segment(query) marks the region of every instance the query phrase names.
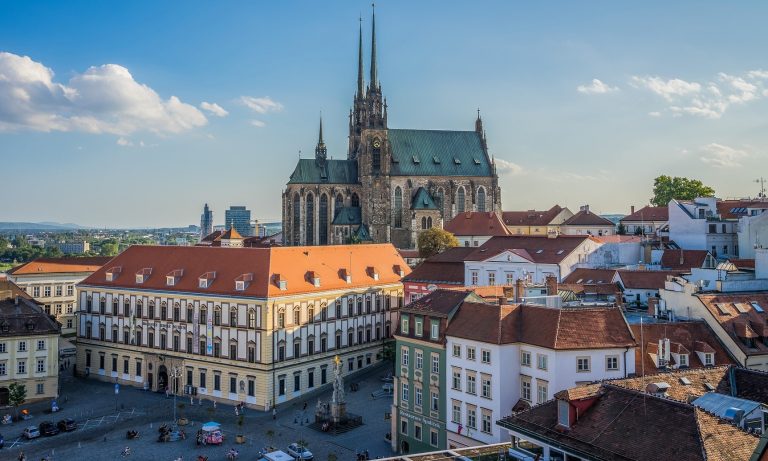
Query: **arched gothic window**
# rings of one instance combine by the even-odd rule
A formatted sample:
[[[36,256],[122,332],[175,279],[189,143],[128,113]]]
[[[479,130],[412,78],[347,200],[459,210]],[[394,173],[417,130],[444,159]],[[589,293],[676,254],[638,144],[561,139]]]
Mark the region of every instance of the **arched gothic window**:
[[[292,240],[294,245],[300,245],[300,231],[301,223],[300,218],[301,210],[300,197],[298,193],[295,193],[293,199],[293,224],[292,228],[293,232]]]
[[[306,210],[305,217],[306,228],[305,231],[306,245],[314,245],[314,197],[312,193],[308,193],[306,197],[306,201],[305,206]]]
[[[459,187],[459,188],[457,192],[457,212],[462,214],[465,210],[465,191],[463,186]]]
[[[319,215],[319,244],[324,245],[328,244],[328,215],[329,211],[328,204],[328,197],[325,193],[320,196]]]
[[[433,224],[432,217],[428,217],[427,220],[427,224],[426,228],[429,229],[433,227]]]
[[[360,200],[358,195],[356,194],[358,193],[353,193],[351,197],[351,206],[354,207],[359,207],[360,205]]]
[[[427,218],[422,216],[421,225],[422,230],[428,229],[427,228]]]
[[[394,228],[402,228],[402,213],[403,201],[402,194],[402,190],[399,186],[395,188],[394,199]]]
[[[486,210],[486,195],[485,190],[482,186],[478,189],[477,196],[477,210],[480,212],[485,212]]]

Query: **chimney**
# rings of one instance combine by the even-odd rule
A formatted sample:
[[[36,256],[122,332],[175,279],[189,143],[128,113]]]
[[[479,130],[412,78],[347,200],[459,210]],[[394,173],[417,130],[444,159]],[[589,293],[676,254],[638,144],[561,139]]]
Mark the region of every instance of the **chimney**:
[[[652,316],[655,317],[657,316],[656,308],[657,308],[659,301],[659,299],[654,297],[649,297],[648,300],[648,309],[647,313]]]
[[[545,282],[547,289],[548,295],[552,296],[558,294],[558,283],[557,278],[553,275],[548,275],[545,280]]]
[[[758,279],[768,279],[768,248],[755,248],[755,277]]]
[[[514,297],[516,303],[519,303],[523,297],[524,293],[524,282],[523,280],[518,278],[515,283],[515,286]]]
[[[631,207],[631,213],[629,214],[634,214],[635,212],[635,207],[633,204]]]
[[[590,210],[589,211],[589,206],[588,204],[580,207],[580,210],[583,211],[588,214]]]
[[[498,304],[502,306],[508,304],[508,300],[506,297],[500,296],[498,299]]]

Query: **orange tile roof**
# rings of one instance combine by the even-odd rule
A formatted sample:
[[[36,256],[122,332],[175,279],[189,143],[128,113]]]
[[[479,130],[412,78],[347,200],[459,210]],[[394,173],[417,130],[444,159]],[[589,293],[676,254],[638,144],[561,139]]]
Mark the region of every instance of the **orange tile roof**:
[[[590,284],[609,284],[613,283],[613,278],[617,270],[605,269],[575,268],[563,281],[563,283]]]
[[[730,422],[719,418],[699,408],[694,409],[698,427],[707,461],[718,461],[749,460],[760,440],[758,436],[743,431]]]
[[[242,235],[233,227],[229,227],[231,228],[227,230],[222,234],[220,235],[214,240],[226,240],[224,239],[234,240],[243,239]]]
[[[668,398],[684,402],[697,398],[710,391],[709,384],[719,393],[730,395],[731,391],[728,372],[729,365],[712,367],[700,368],[682,369],[632,378],[619,379],[610,381],[613,385],[642,392],[646,392],[648,384],[663,382],[669,384],[666,394]],[[691,384],[684,384],[680,378],[686,378]],[[640,370],[635,370],[640,374]]]
[[[83,281],[81,285],[134,289],[215,294],[229,296],[256,297],[275,297],[303,293],[355,288],[400,282],[401,277],[399,273],[408,274],[410,269],[394,247],[390,244],[369,244],[363,245],[314,246],[308,247],[231,248],[198,246],[187,247],[167,246],[131,246],[108,264]],[[243,274],[253,273],[253,280],[241,291],[235,290],[235,280]],[[173,286],[167,286],[165,274],[181,268],[184,274]],[[212,283],[208,288],[199,288],[198,278],[205,273],[216,273]],[[137,284],[134,275],[144,268],[152,268],[152,274],[141,284]],[[112,267],[121,267],[120,275],[110,282],[106,281],[106,274]],[[312,270],[320,279],[321,287],[316,287],[307,275]],[[343,275],[346,270],[351,276],[351,283],[347,283]],[[278,280],[285,280],[286,290],[280,290]]]
[[[643,271],[619,270],[617,273],[624,287],[628,289],[651,289],[656,290],[664,288],[667,276],[675,276],[680,275],[680,271]]]
[[[494,212],[465,212],[459,214],[443,226],[445,230],[459,236],[494,236],[509,235],[509,231],[502,221],[500,215]]]
[[[78,258],[69,257],[65,258],[39,258],[11,269],[8,273],[12,275],[44,274],[48,273],[84,273],[93,272],[97,270],[113,258],[109,257],[86,257]]]
[[[661,267],[665,269],[690,271],[693,268],[702,268],[707,259],[709,252],[705,250],[664,249],[660,263]]]
[[[768,354],[768,347],[760,340],[754,341],[754,347],[747,347],[740,338],[755,338],[759,336],[753,329],[752,324],[757,327],[765,325],[768,320],[768,293],[762,292],[755,293],[730,293],[700,294],[696,295],[715,320],[720,324],[724,332],[731,337],[739,348],[747,355],[759,355]],[[755,310],[752,306],[752,302],[756,303],[763,309],[762,313]]]

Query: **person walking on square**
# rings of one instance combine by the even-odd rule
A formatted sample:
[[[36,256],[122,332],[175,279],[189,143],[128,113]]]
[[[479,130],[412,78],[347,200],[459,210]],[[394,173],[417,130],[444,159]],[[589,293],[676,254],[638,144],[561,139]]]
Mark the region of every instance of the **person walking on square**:
[[[273,420],[276,420],[276,408],[273,407],[272,412]]]

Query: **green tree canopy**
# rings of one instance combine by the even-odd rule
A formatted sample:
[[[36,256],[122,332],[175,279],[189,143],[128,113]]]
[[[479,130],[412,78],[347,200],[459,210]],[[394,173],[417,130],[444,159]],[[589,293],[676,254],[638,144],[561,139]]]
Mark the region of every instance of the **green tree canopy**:
[[[454,247],[460,244],[453,234],[442,229],[434,227],[420,233],[418,237],[418,245],[420,256],[424,258],[428,258],[445,250],[450,247]]]
[[[26,388],[24,384],[14,382],[8,386],[9,394],[9,404],[17,411],[19,406],[25,402],[27,397],[27,393]]]
[[[671,199],[686,200],[691,200],[700,197],[712,197],[715,193],[714,189],[705,185],[699,180],[682,177],[672,177],[665,175],[655,178],[653,190],[654,195],[651,199],[651,204],[655,206],[666,206]]]

